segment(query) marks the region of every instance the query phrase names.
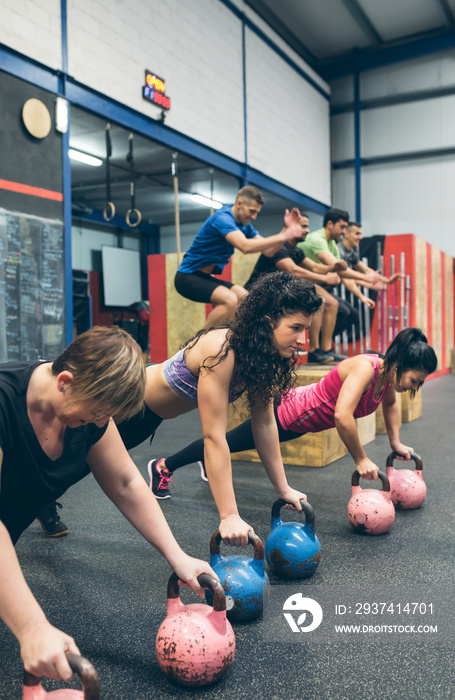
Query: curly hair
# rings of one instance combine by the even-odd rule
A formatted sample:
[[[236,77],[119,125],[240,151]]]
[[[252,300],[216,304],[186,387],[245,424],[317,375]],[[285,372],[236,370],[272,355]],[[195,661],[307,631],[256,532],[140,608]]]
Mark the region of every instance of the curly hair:
[[[429,345],[426,337],[422,331],[418,328],[407,328],[398,333],[385,353],[382,371],[384,377],[395,365],[397,380],[399,381],[403,373],[410,370],[424,371],[427,375],[433,373],[437,367],[437,358],[434,349]],[[410,393],[413,398],[415,394],[415,390],[411,390]]]
[[[323,300],[316,290],[315,286],[286,272],[274,272],[261,276],[252,286],[237,309],[233,320],[217,327],[229,329],[225,341],[216,355],[206,358],[202,366],[206,368],[212,368],[221,362],[232,348],[235,356],[235,370],[231,385],[231,393],[238,395],[246,390],[247,396],[247,404],[250,409],[256,404],[267,405],[276,395],[286,393],[295,378],[294,367],[297,359],[281,357],[273,341],[274,330],[282,318],[299,312],[307,316],[311,316],[320,310]],[[214,328],[200,331],[182,347],[191,348],[204,335]]]

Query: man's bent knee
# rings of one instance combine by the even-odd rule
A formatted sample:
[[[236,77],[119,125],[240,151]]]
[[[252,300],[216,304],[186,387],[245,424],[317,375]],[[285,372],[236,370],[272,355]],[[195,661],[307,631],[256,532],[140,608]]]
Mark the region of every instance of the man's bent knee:
[[[232,290],[222,286],[216,288],[212,294],[209,302],[215,306],[225,306],[227,310],[231,311],[235,311],[239,303],[239,299],[236,294]]]

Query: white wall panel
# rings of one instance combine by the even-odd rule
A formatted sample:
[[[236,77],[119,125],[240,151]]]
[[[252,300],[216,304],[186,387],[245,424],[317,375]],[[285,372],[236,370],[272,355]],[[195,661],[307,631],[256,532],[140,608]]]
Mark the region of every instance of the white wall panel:
[[[384,96],[405,94],[411,92],[433,89],[455,84],[455,50],[426,56],[422,58],[397,64],[393,66],[388,66],[366,72],[361,75],[361,98],[365,100]]]
[[[334,115],[331,119],[331,131],[332,161],[335,162],[355,158],[354,131],[354,116],[353,112],[341,113],[343,114]]]
[[[333,207],[348,210],[351,220],[355,220],[356,216],[355,197],[355,172],[353,168],[349,169],[335,170],[332,175],[332,197]]]
[[[367,110],[363,111],[361,115],[361,131],[362,157],[369,157],[379,155],[387,155],[455,146],[455,131],[453,125],[455,121],[455,94],[444,97]]]
[[[270,39],[277,48],[281,50],[318,85],[327,93],[330,94],[330,88],[327,82],[321,78],[319,74],[307,63],[258,15],[242,0],[238,0],[236,4],[246,17],[252,21],[254,25]],[[290,0],[293,2],[296,0]]]
[[[330,83],[331,97],[331,104],[333,105],[351,102],[354,102],[354,81],[352,76],[348,76],[335,80]]]
[[[246,52],[247,58],[247,96],[248,156],[249,165],[279,181],[324,203],[330,202],[329,102],[252,32],[247,30]]]
[[[166,93],[171,99],[171,110],[165,115],[167,125],[238,160],[244,160],[241,21],[218,0],[167,0],[166,4],[158,0],[98,0],[92,3],[85,0],[68,0],[69,72],[76,80],[152,118],[159,118],[161,110],[141,97],[145,70],[151,70],[166,81]]]
[[[455,256],[455,237],[452,224],[455,220],[455,199],[453,195],[453,184],[455,180],[455,161],[451,156],[432,160],[424,160],[364,168],[362,176],[362,222],[366,236],[378,233],[390,235],[404,233],[413,233],[452,256]]]
[[[62,51],[60,11],[60,0],[0,0],[0,42],[21,53],[54,69],[61,69],[62,65],[61,61]]]

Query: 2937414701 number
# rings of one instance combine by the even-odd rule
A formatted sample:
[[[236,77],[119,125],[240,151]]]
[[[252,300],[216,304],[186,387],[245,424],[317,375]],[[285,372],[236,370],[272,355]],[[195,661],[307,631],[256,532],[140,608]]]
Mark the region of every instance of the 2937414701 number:
[[[380,615],[384,614],[397,615],[407,614],[405,615],[422,615],[433,614],[433,603],[419,602],[409,602],[405,603],[395,602],[357,602],[355,605],[355,615]]]

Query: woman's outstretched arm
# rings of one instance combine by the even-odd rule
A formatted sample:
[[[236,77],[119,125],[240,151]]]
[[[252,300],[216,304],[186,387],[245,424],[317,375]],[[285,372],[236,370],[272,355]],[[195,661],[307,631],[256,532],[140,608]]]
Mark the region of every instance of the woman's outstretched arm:
[[[280,448],[278,427],[275,419],[272,402],[267,406],[256,405],[253,409],[251,422],[255,445],[263,465],[277,494],[278,498],[281,498],[292,504],[297,510],[301,510],[300,499],[308,500],[305,494],[290,487],[287,481],[282,459]],[[294,437],[298,437],[297,433]]]
[[[368,359],[359,356],[353,361],[343,382],[336,405],[334,415],[335,425],[341,438],[355,462],[357,471],[363,478],[377,480],[378,466],[368,458],[361,444],[357,429],[354,413],[363,393],[367,390],[373,381],[374,373],[373,367]]]
[[[69,680],[73,675],[64,652],[80,653],[73,639],[68,635],[51,625],[31,591],[24,577],[10,536],[4,524],[0,520],[0,616],[18,640],[25,669],[34,675],[50,677],[56,679]],[[2,451],[0,448],[0,472],[3,459]]]
[[[402,455],[398,459],[402,459],[406,461],[410,461],[410,454],[414,448],[404,445],[400,440],[400,426],[401,424],[400,409],[396,400],[396,394],[394,389],[390,386],[386,391],[382,400],[383,414],[386,428],[392,450]]]
[[[202,573],[214,574],[212,569],[206,562],[189,556],[179,546],[155,498],[124,446],[114,422],[111,420],[105,433],[100,440],[91,447],[87,460],[93,474],[103,490],[128,520],[149,543],[166,558],[171,567],[178,575],[181,580],[185,582],[197,593],[203,597],[203,591],[196,578]]]
[[[254,529],[240,517],[235,496],[232,478],[232,468],[229,448],[226,438],[226,432],[228,420],[229,394],[229,389],[234,370],[234,354],[231,350],[225,359],[212,368],[200,368],[198,384],[198,402],[204,445],[204,459],[207,476],[214,500],[220,516],[220,534],[225,543],[233,545],[246,547],[248,543],[248,533]]]

